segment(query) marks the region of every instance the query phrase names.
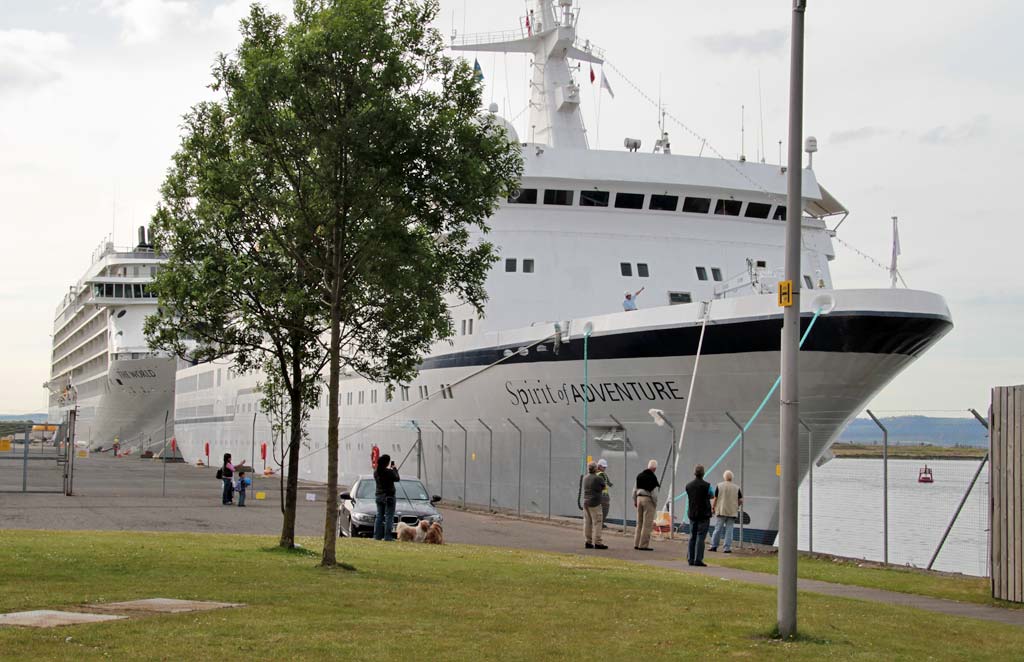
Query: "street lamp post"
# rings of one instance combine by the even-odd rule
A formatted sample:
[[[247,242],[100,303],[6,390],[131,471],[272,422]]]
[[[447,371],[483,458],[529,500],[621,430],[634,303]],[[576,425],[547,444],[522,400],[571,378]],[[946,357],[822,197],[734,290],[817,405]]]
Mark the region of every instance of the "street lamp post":
[[[777,621],[779,636],[792,639],[797,630],[797,518],[799,419],[798,361],[799,352],[802,196],[802,142],[804,17],[807,0],[793,0],[792,19],[789,129],[785,250],[785,279],[791,289],[791,299],[787,302],[782,299],[783,288],[780,282],[780,305],[785,305],[781,343],[780,439],[779,530],[779,551],[777,605]]]

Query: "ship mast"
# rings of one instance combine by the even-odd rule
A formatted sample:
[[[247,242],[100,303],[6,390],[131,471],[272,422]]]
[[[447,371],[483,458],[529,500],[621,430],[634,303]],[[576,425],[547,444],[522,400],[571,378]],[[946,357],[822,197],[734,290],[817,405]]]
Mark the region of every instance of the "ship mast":
[[[603,64],[603,53],[587,40],[579,44],[576,29],[578,10],[573,10],[573,0],[535,0],[535,8],[520,19],[520,29],[502,32],[452,36],[451,49],[456,51],[525,53],[533,55],[533,70],[531,84],[529,123],[525,135],[526,142],[561,148],[588,149],[588,143],[580,109],[580,89],[573,76],[568,59],[597,64]]]

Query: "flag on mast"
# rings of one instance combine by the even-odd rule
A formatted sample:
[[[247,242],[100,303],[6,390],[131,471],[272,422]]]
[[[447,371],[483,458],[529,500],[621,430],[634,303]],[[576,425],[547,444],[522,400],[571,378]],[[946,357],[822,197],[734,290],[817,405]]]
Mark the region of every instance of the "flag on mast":
[[[614,93],[611,88],[608,80],[602,68],[601,81],[601,87],[609,92],[610,97],[614,99],[615,97]],[[593,75],[593,69],[592,71],[592,77]]]
[[[596,79],[596,76],[592,65],[590,65],[590,81],[593,85]]]
[[[479,63],[478,59],[475,58],[474,65],[473,69],[475,77],[478,81],[484,81],[484,76],[482,72],[482,69]]]

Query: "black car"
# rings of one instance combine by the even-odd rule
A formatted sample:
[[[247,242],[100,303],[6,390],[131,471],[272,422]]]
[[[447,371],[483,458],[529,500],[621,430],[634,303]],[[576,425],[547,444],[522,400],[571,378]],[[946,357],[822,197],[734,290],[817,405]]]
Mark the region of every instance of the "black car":
[[[372,536],[377,510],[375,497],[376,485],[373,476],[361,476],[353,486],[351,490],[340,495],[339,516],[340,536]],[[433,505],[442,499],[438,496],[429,497],[424,485],[417,479],[403,479],[395,484],[396,496],[396,508],[394,521],[390,524],[393,533],[399,520],[413,526],[422,520],[441,523],[443,518]]]

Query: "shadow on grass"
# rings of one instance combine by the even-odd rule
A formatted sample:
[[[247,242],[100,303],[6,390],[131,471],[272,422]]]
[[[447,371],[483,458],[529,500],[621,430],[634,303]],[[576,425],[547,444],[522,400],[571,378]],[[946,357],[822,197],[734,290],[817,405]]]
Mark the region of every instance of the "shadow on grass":
[[[795,636],[784,637],[779,633],[778,625],[775,625],[770,631],[762,635],[755,636],[756,639],[762,639],[787,643],[797,643],[819,645],[830,646],[846,642],[814,636],[803,632],[798,632]]]
[[[261,550],[268,553],[294,556],[298,556],[312,558],[320,558],[320,553],[314,550],[306,548],[296,545],[296,546],[289,548],[278,546],[264,548]]]

